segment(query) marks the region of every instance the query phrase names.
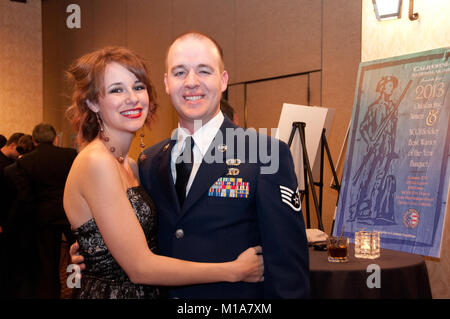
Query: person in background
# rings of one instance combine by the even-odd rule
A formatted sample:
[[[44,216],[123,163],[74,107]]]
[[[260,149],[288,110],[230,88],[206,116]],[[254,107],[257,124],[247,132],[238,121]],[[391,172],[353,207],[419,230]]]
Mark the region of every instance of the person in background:
[[[11,195],[6,187],[6,184],[3,172],[4,168],[12,164],[19,155],[16,148],[20,137],[24,135],[24,133],[18,132],[11,135],[4,145],[0,149],[0,201],[1,205],[0,212],[0,279],[0,298],[5,298],[7,295],[7,288],[8,278],[6,269],[7,265],[4,257],[6,253],[4,230],[3,231],[7,217],[9,207],[6,203],[10,201]]]
[[[20,138],[25,134],[23,133],[18,133],[20,132],[12,134],[6,143],[0,150],[0,173],[3,169],[3,168],[11,164],[15,161],[19,155],[19,154],[16,148],[17,148],[18,142]]]
[[[4,135],[0,134],[0,149],[6,144],[7,140],[7,139]]]
[[[14,161],[13,163],[3,168],[3,181],[2,185],[4,194],[6,194],[2,201],[2,208],[6,217],[3,220],[3,224],[4,226],[7,222],[13,202],[16,200],[17,192],[16,187],[8,176],[8,171],[17,169]],[[20,158],[25,154],[31,152],[35,147],[33,140],[31,135],[25,134],[19,138],[15,148],[18,155],[16,159]]]
[[[4,249],[2,259],[4,266],[5,277],[4,288],[9,298],[31,298],[35,297],[34,289],[35,285],[34,268],[29,265],[30,258],[36,257],[35,250],[35,229],[32,216],[26,213],[21,215],[21,202],[18,198],[18,186],[14,183],[17,172],[18,174],[17,161],[3,169],[3,186],[9,196],[4,199],[2,205],[6,213],[3,230],[4,232]],[[18,141],[16,149],[19,154],[17,159],[32,151],[35,147],[32,136],[27,134],[23,134]]]
[[[234,109],[225,98],[222,98],[220,101],[220,108],[221,112],[229,118],[235,125],[239,125],[237,114]]]
[[[3,170],[6,166],[11,165],[16,159],[20,155],[16,148],[20,138],[25,134],[21,133],[13,133],[10,137],[6,143],[1,147],[0,152],[0,201],[1,205],[0,214],[0,254],[3,250],[2,245],[3,239],[3,229],[6,218],[9,208],[4,204],[11,196],[8,191],[5,187],[5,183],[4,179]],[[3,271],[1,269],[3,263],[0,261],[0,296],[3,289],[1,288],[5,286],[1,284],[6,278]]]
[[[30,152],[35,148],[35,144],[31,135],[27,134],[24,134],[19,140],[16,149],[19,154],[17,158],[21,158],[24,154],[26,154]]]
[[[55,146],[57,140],[56,132],[52,124],[40,123],[34,127],[32,134],[35,149],[19,158],[16,162],[17,168],[15,174],[11,176],[16,186],[17,192],[17,200],[16,215],[13,220],[21,222],[27,220],[32,223],[35,234],[36,253],[38,257],[37,262],[33,267],[36,271],[36,298],[60,298],[60,271],[59,267],[62,237],[63,232],[71,244],[71,235],[70,226],[65,215],[62,201],[64,188],[67,176],[77,153],[74,149]],[[11,223],[10,227],[21,227],[16,223]]]
[[[17,132],[11,135],[6,143],[0,150],[0,201],[2,204],[2,208],[0,211],[0,236],[4,225],[9,208],[4,206],[5,201],[8,201],[11,196],[5,188],[4,176],[3,171],[5,167],[10,165],[14,163],[14,162],[20,154],[17,150],[19,139],[25,134]]]

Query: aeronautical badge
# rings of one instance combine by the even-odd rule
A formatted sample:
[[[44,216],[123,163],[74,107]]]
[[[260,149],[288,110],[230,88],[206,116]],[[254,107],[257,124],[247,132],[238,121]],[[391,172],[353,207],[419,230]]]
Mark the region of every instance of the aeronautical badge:
[[[230,166],[239,166],[241,164],[241,160],[239,159],[227,159],[226,162],[227,165]]]
[[[235,176],[239,175],[240,172],[239,169],[235,168],[228,168],[228,171],[227,176]]]
[[[300,196],[298,188],[294,191],[293,191],[289,188],[285,186],[279,185],[281,198],[281,201],[286,204],[294,210],[294,211],[298,212],[302,209],[301,208]]]
[[[407,210],[403,216],[403,224],[408,228],[415,228],[418,226],[419,222],[419,212],[415,209],[411,208]]]

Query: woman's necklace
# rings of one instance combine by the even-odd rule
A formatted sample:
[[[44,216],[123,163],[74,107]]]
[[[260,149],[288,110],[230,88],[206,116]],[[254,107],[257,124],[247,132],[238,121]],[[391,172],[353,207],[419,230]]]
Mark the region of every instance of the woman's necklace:
[[[99,127],[100,133],[99,131],[100,136],[100,140],[101,138],[105,143],[107,147],[120,164],[124,163],[125,158],[122,152],[121,151],[119,156],[115,156],[116,149],[115,147],[109,144],[110,138],[106,136],[102,121],[98,112],[97,111],[96,115]],[[144,132],[144,128],[142,126],[142,130],[139,135],[140,137],[140,141],[141,155],[138,157],[141,162],[145,160],[146,156],[143,153],[143,152],[145,148],[144,140],[143,140],[145,136]]]
[[[121,151],[119,156],[117,156],[115,155],[116,149],[115,147],[109,144],[110,139],[107,135],[106,137],[104,126],[103,128],[103,123],[100,117],[99,112],[96,112],[95,114],[97,118],[98,123],[100,132],[99,131],[100,139],[102,139],[105,143],[106,145],[109,150],[121,165],[123,163],[125,159],[122,152]]]
[[[121,165],[124,161],[124,157],[122,152],[121,151],[119,156],[117,156],[115,155],[116,149],[115,147],[109,144],[109,137],[104,134],[103,130],[101,130],[100,134],[100,138],[104,141],[106,145],[109,150]]]

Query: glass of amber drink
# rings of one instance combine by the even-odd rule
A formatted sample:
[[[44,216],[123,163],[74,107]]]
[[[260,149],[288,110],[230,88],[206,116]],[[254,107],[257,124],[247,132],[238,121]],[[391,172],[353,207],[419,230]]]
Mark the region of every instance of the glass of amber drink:
[[[327,245],[328,261],[333,262],[346,262],[348,261],[349,239],[348,237],[342,236],[336,237],[338,236],[331,236],[327,238]]]

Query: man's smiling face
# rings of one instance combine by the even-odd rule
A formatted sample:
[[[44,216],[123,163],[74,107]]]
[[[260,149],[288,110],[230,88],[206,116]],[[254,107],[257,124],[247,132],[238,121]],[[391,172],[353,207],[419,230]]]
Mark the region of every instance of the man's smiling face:
[[[173,105],[178,113],[179,121],[181,126],[193,132],[194,128],[194,121],[201,120],[203,126],[216,115],[220,109],[220,100],[222,93],[227,88],[228,76],[227,72],[223,70],[223,66],[219,52],[213,42],[206,38],[198,37],[186,37],[178,39],[170,48],[167,57],[167,72],[164,77],[166,91],[170,96]]]

